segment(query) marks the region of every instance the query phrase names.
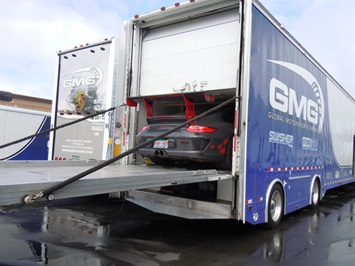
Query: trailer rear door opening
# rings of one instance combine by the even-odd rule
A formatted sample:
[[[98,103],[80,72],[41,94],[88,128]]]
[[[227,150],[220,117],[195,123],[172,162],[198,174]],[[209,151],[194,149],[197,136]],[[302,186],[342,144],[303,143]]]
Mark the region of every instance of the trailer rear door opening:
[[[143,35],[141,63],[141,69],[140,92],[141,96],[150,95],[155,95],[180,92],[188,92],[236,88],[236,80],[239,46],[239,35],[238,31],[239,27],[239,14],[237,9],[213,15],[160,28],[145,31]]]

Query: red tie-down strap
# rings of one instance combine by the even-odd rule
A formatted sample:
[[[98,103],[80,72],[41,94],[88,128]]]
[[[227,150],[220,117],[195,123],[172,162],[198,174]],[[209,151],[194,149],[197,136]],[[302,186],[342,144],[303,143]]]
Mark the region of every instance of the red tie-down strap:
[[[186,108],[186,113],[185,111],[186,119],[189,120],[193,118],[196,117],[195,107],[194,103],[190,100],[184,95],[183,96]]]
[[[153,105],[152,102],[148,101],[145,97],[144,100],[144,102],[146,111],[146,115],[147,119],[149,117],[153,117],[154,115],[153,109]]]

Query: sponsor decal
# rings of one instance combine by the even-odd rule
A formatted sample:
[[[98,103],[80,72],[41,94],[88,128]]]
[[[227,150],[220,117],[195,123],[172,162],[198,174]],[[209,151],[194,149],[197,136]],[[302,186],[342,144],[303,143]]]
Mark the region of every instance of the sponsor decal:
[[[273,109],[280,112],[269,112],[268,117],[272,119],[291,124],[291,125],[301,127],[316,132],[321,133],[323,127],[324,117],[324,100],[321,88],[315,77],[305,69],[297,65],[283,61],[267,60],[272,63],[277,64],[290,70],[297,74],[301,77],[309,84],[309,88],[313,91],[314,97],[309,98],[304,95],[299,95],[299,92],[276,78],[272,78],[270,81],[269,92],[269,103]]]
[[[271,131],[269,133],[269,141],[270,143],[274,143],[284,145],[290,146],[288,147],[293,148],[293,139],[294,139],[293,135],[291,135],[279,132]]]
[[[76,110],[77,112],[81,112],[84,107],[85,103],[85,92],[79,91],[76,95],[76,105],[75,103]]]
[[[74,110],[78,113],[90,113],[104,109],[103,100],[102,88],[101,91],[101,95],[99,87],[103,82],[103,78],[104,76],[102,70],[98,67],[84,67],[86,68],[81,68],[69,74],[64,76],[62,80],[63,96],[67,94],[65,102],[67,103],[65,105],[63,102],[61,107],[59,107],[59,111],[64,113],[66,112],[70,112]],[[97,116],[95,119],[99,119]]]
[[[66,88],[85,87],[89,86],[93,86],[98,87],[101,83],[103,79],[103,74],[101,69],[97,67],[85,67],[87,68],[82,68],[75,71],[68,75],[68,78],[64,79],[63,82],[63,87]]]
[[[316,151],[318,150],[318,140],[306,137],[303,137],[302,140],[302,149]]]

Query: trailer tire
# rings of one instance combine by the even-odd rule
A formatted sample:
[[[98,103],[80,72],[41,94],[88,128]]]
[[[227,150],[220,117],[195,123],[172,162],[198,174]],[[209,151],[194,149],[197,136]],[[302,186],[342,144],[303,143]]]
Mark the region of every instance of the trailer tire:
[[[320,180],[316,179],[315,180],[312,187],[311,194],[311,208],[315,209],[318,205],[320,200],[320,186],[319,181]]]
[[[273,228],[277,227],[280,223],[283,215],[284,204],[284,200],[283,193],[281,185],[278,182],[276,185],[275,183],[271,190],[268,202],[268,211],[267,209],[268,217],[268,221],[266,225],[267,228]]]

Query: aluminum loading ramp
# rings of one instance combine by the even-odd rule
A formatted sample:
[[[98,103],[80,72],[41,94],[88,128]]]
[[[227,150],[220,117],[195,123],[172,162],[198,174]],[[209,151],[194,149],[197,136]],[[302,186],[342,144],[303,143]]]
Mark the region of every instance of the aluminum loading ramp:
[[[220,172],[214,169],[202,170],[190,170],[179,168],[168,168],[156,166],[138,165],[121,165],[111,164],[78,180],[71,184],[58,190],[53,193],[54,199],[60,199],[102,194],[148,188],[208,181],[231,179],[232,175],[225,172]],[[23,204],[24,197],[44,190],[62,182],[77,174],[87,170],[94,166],[98,165],[100,161],[23,161],[9,162],[0,162],[0,206],[4,206],[16,204]],[[40,201],[47,200],[47,196],[37,200]]]

